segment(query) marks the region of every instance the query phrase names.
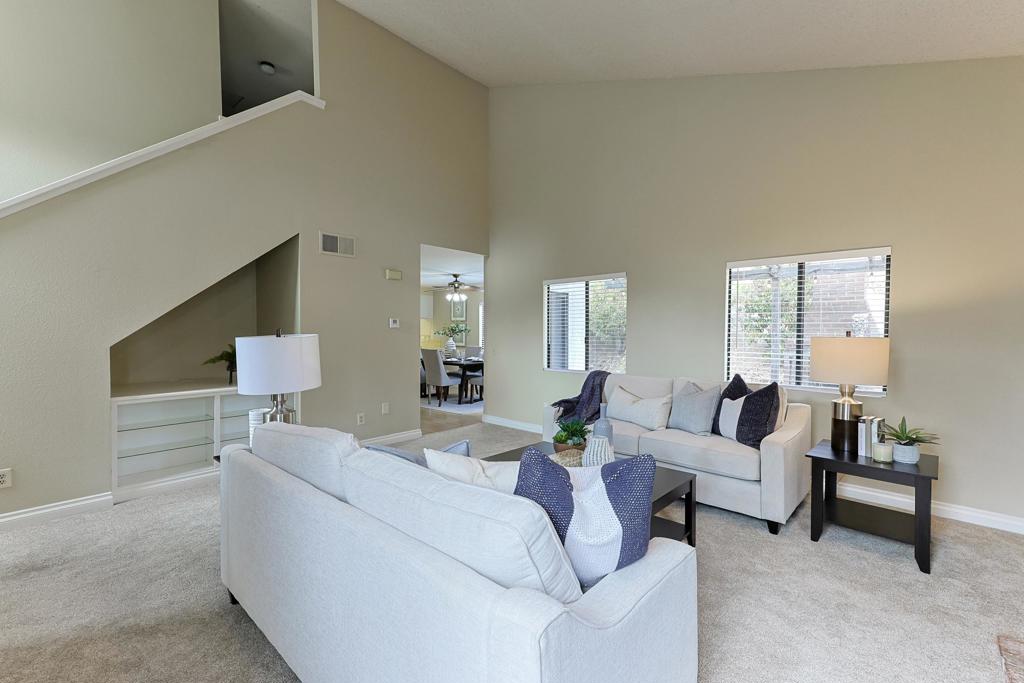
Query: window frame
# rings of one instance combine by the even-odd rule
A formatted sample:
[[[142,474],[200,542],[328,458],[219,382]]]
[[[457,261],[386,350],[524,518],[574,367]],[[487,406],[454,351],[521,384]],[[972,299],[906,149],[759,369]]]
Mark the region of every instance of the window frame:
[[[730,380],[731,307],[732,301],[731,270],[735,268],[755,267],[777,265],[797,265],[797,276],[798,290],[804,288],[805,268],[807,262],[834,260],[880,256],[886,256],[886,273],[884,327],[884,338],[890,337],[891,300],[891,246],[880,246],[827,252],[822,252],[727,262],[725,268],[725,288],[723,376],[725,382]],[[838,391],[835,387],[785,383],[778,383],[788,390],[792,390],[828,394],[834,394]],[[797,307],[796,318],[796,340],[798,349],[802,349],[802,344],[805,316],[804,306]],[[883,398],[887,396],[888,384],[880,391],[857,388],[857,396]]]
[[[548,286],[556,284],[577,283],[584,283],[586,290],[586,300],[589,305],[589,283],[596,280],[604,280],[620,278],[626,281],[626,312],[627,322],[623,337],[625,341],[628,334],[628,299],[629,295],[628,282],[628,276],[626,272],[591,275],[543,280],[541,289],[542,307],[542,327],[543,335],[541,352],[542,358],[542,370],[546,372],[578,374],[588,374],[592,371],[588,369],[579,370],[554,368],[548,367],[550,350],[548,346],[549,326]],[[584,363],[585,369],[589,364],[589,306],[585,305],[585,317],[584,348],[585,358]]]

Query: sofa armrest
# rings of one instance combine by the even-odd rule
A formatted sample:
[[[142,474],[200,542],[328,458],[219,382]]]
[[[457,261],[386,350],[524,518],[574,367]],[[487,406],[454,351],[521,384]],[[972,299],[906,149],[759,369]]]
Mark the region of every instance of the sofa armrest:
[[[809,462],[805,455],[810,448],[812,436],[811,408],[808,404],[792,403],[788,407],[787,416],[782,428],[765,438],[761,443],[761,483],[762,517],[770,521],[785,523],[795,509],[806,497],[810,488],[810,471]]]
[[[550,442],[557,431],[557,421],[561,413],[561,409],[548,404],[544,404],[543,411],[543,419],[542,440]]]
[[[525,589],[509,589],[496,603],[489,648],[490,682],[526,683],[607,680],[626,680],[696,682],[697,673],[697,610],[696,553],[691,547],[669,539],[657,538],[652,540],[647,554],[637,562],[607,576],[575,602],[566,606],[539,592]],[[642,643],[643,647],[621,647],[625,643]]]

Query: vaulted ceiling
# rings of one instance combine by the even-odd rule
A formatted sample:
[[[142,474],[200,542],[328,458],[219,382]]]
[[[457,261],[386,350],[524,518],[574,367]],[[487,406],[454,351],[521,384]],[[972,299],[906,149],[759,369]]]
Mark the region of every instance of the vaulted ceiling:
[[[344,4],[480,82],[492,86],[516,84],[679,77],[694,75],[783,71],[1024,55],[1024,0],[432,0],[426,3],[407,0],[342,0]]]

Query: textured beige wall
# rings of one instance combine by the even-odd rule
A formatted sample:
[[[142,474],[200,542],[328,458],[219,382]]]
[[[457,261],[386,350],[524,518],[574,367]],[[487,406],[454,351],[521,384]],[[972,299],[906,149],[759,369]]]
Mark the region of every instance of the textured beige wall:
[[[109,346],[292,236],[300,233],[302,330],[321,334],[323,387],[302,395],[303,421],[351,431],[363,437],[415,429],[419,425],[417,367],[419,284],[414,276],[397,283],[383,280],[385,266],[418,273],[421,242],[487,252],[487,90],[337,3],[320,2],[321,84],[327,110],[298,104],[0,220],[0,375],[4,388],[0,398],[0,465],[14,467],[14,487],[0,491],[0,513],[110,490]],[[350,260],[316,253],[318,228],[355,236],[358,256]],[[401,330],[388,330],[388,316],[402,318]],[[382,418],[378,402],[391,401],[391,415]],[[354,415],[363,410],[368,424],[356,428]]]
[[[279,327],[285,334],[294,333],[299,327],[299,245],[300,237],[297,235],[257,259],[254,264],[256,293],[256,334],[263,335],[274,334]]]
[[[220,110],[220,83],[217,0],[100,0],[55,2],[51,0],[0,0],[0,201],[216,120]]]
[[[487,273],[489,414],[539,424],[542,402],[577,393],[582,375],[542,372],[542,279],[625,271],[629,274],[628,369],[631,373],[719,378],[723,375],[725,265],[727,261],[880,245],[892,245],[891,383],[888,398],[865,400],[867,412],[921,424],[944,436],[937,500],[1023,516],[1024,447],[1013,425],[1024,410],[1024,366],[1021,361],[1024,314],[1019,264],[1024,247],[1024,58],[923,65],[677,80],[496,89],[491,94],[491,239]],[[816,436],[828,436],[828,395],[793,391],[793,399],[813,402]]]
[[[175,381],[186,379],[227,379],[226,364],[202,365],[205,360],[216,355],[234,341],[235,337],[257,334],[257,271],[254,263],[242,268],[110,347],[110,372],[112,385]]]

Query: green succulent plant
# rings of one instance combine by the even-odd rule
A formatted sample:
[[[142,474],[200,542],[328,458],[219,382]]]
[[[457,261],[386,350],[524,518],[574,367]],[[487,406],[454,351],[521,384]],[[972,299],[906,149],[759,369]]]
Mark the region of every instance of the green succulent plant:
[[[590,432],[590,428],[581,420],[577,419],[563,420],[558,422],[559,432],[554,435],[553,440],[556,443],[576,446],[580,446],[584,444]]]
[[[935,434],[926,432],[918,428],[909,428],[907,425],[906,417],[904,416],[898,426],[894,426],[886,424],[882,430],[887,439],[890,439],[901,445],[910,446],[918,444],[934,444],[939,442],[939,437]]]

